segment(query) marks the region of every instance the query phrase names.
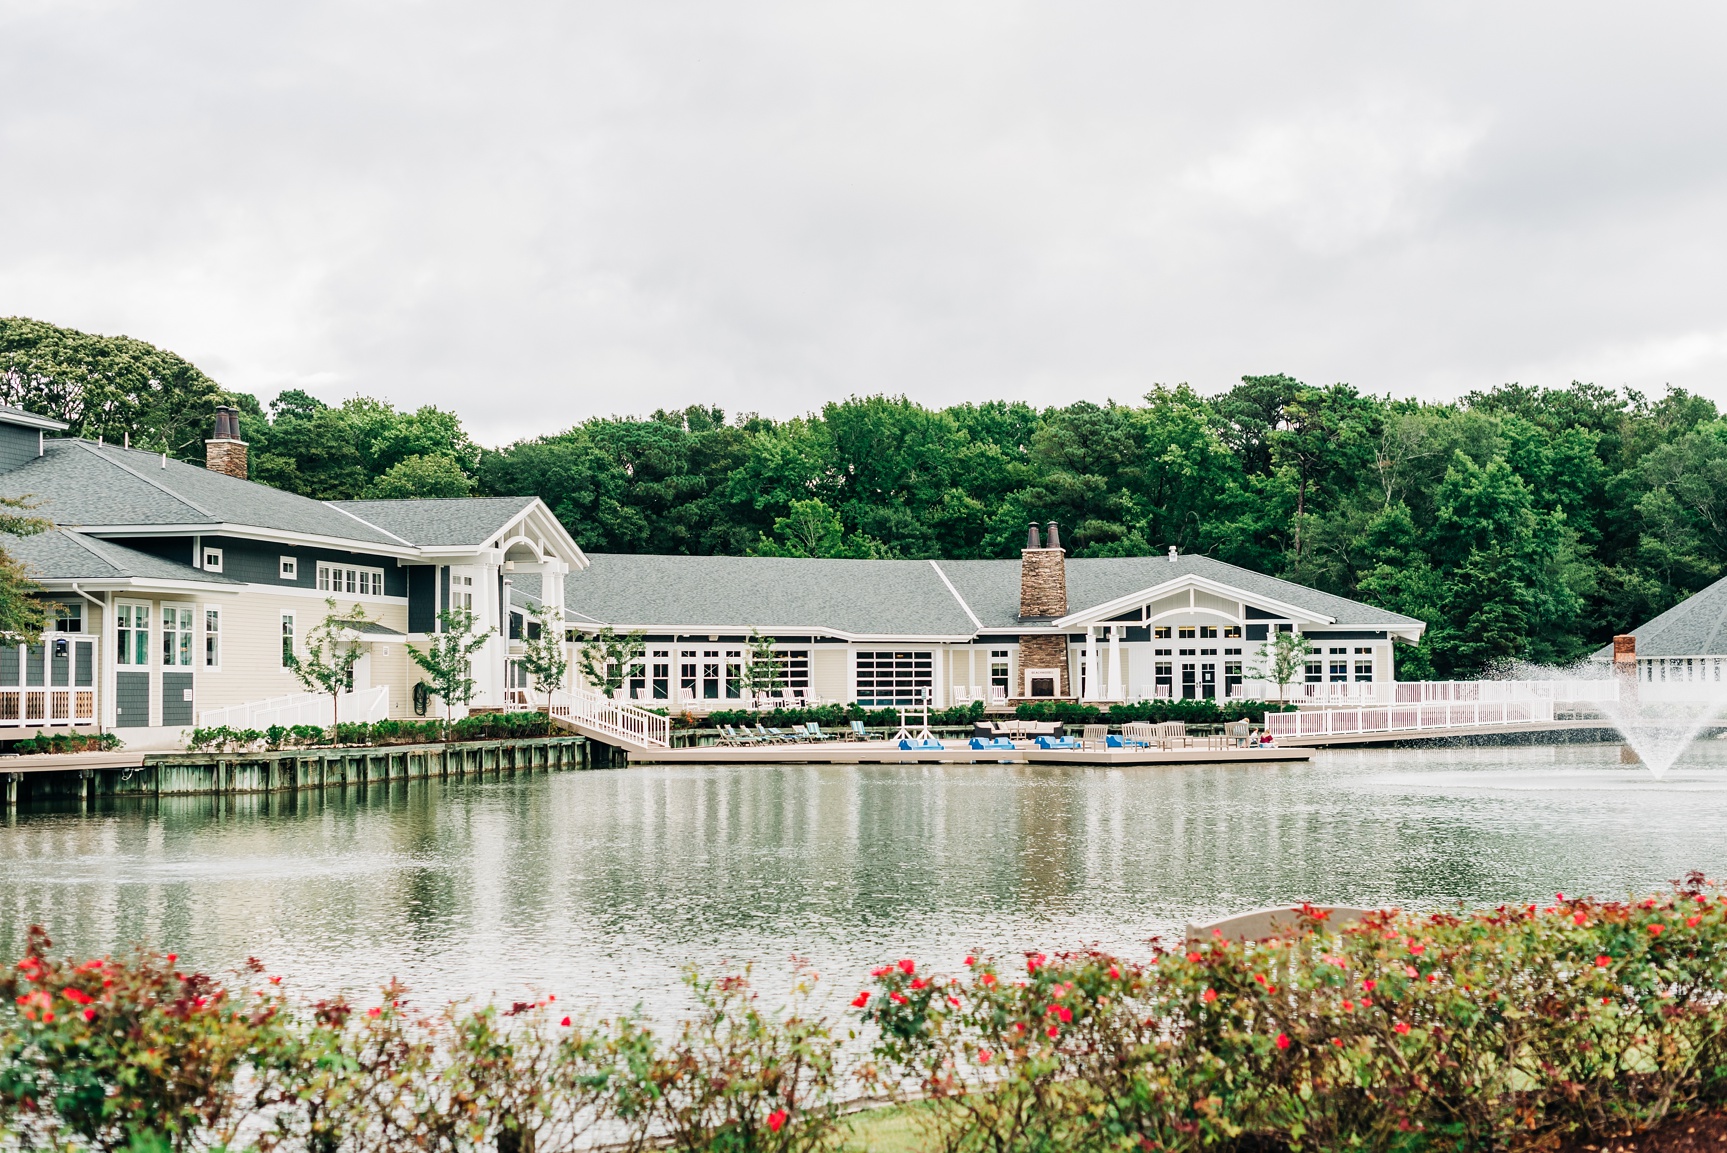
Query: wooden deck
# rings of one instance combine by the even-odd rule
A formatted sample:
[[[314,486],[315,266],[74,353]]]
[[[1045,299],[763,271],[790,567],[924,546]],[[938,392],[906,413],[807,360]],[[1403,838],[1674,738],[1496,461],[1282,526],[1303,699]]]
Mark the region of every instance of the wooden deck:
[[[1314,756],[1311,749],[1273,747],[1249,749],[1209,748],[1200,743],[1192,747],[1169,749],[1118,749],[1044,750],[1024,746],[1011,750],[972,750],[965,742],[953,740],[943,750],[901,751],[895,742],[825,742],[738,747],[711,746],[665,749],[629,749],[630,764],[1038,764],[1100,766],[1215,764],[1304,761]]]

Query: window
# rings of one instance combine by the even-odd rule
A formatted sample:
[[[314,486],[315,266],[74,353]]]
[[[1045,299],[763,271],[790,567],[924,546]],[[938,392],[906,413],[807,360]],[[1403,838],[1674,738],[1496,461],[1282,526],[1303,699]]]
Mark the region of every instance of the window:
[[[148,605],[119,603],[116,607],[116,615],[118,646],[117,663],[121,665],[147,666],[149,662],[149,635],[150,609]]]
[[[81,633],[83,629],[82,603],[78,602],[57,603],[52,606],[53,620],[53,631],[63,633]]]
[[[1243,650],[1239,647],[1226,647],[1224,650],[1224,655],[1229,656],[1231,655],[1238,656],[1242,655]]]
[[[320,563],[317,567],[317,587],[321,591],[369,596],[380,596],[384,594],[383,569],[349,567]],[[284,562],[293,558],[283,558]]]
[[[1199,655],[1204,656],[1216,656],[1218,651],[1214,646],[1210,648],[1201,648],[1199,651]]]
[[[1315,659],[1310,659],[1305,662],[1305,683],[1321,683],[1323,679],[1323,661]]]
[[[1225,662],[1224,669],[1226,698],[1238,695],[1243,679],[1243,664],[1239,661]]]
[[[1191,626],[1178,627],[1178,639],[1196,639],[1196,628]]]
[[[279,579],[287,581],[297,581],[297,558],[290,556],[280,556],[279,561]]]
[[[1169,697],[1173,695],[1172,663],[1159,661],[1155,663],[1154,694],[1159,697]]]
[[[933,688],[933,656],[929,651],[857,652],[857,703],[868,706],[913,705],[930,698]]]
[[[1241,639],[1243,635],[1241,626],[1238,625],[1234,626],[1226,626],[1223,631],[1223,635],[1224,639]]]
[[[192,666],[194,613],[192,606],[168,603],[162,606],[162,664],[166,667],[188,667]]]
[[[1355,681],[1360,682],[1372,682],[1374,678],[1374,662],[1370,659],[1356,659],[1355,664]]]
[[[1171,627],[1164,626],[1154,628],[1154,639],[1161,640],[1166,640],[1171,639]]]
[[[1333,659],[1329,663],[1329,681],[1334,682],[1347,682],[1349,678],[1349,665],[1347,660]]]
[[[295,614],[291,612],[283,612],[280,619],[281,627],[281,665],[285,668],[292,668],[295,663]]]
[[[223,550],[219,548],[205,547],[202,550],[202,567],[207,571],[219,573],[223,572]]]
[[[1192,656],[1197,655],[1197,650],[1193,648],[1181,648],[1179,651],[1179,655],[1186,656]]]
[[[1172,655],[1173,650],[1166,648],[1156,648],[1154,655],[1157,656],[1168,656]]]
[[[473,611],[473,579],[470,575],[452,579],[451,607]]]
[[[650,654],[649,669],[651,680],[651,699],[660,700],[669,699],[671,660],[670,650],[652,650]]]
[[[1199,629],[1199,635],[1201,639],[1216,639],[1218,635],[1218,628],[1215,626],[1201,626]]]
[[[780,683],[787,689],[801,689],[807,693],[810,686],[810,650],[787,650],[775,653]]]
[[[522,613],[512,611],[509,615],[508,626],[508,640],[522,640],[523,632],[524,617]]]
[[[221,660],[221,616],[219,608],[207,607],[204,611],[204,664],[206,668],[220,668]]]
[[[1010,670],[1010,650],[989,650],[989,676],[992,689],[1000,689],[1003,696],[1007,695],[1011,683]]]

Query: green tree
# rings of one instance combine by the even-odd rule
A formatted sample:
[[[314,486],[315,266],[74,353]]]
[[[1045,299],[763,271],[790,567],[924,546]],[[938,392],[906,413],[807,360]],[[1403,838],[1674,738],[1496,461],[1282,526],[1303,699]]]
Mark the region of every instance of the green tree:
[[[0,548],[0,638],[10,643],[37,643],[46,623],[46,610],[40,595],[42,590],[15,556]],[[22,537],[38,534],[53,526],[48,519],[30,514],[38,505],[29,497],[0,497],[0,537]]]
[[[335,598],[326,598],[327,613],[321,622],[308,631],[303,656],[283,647],[291,671],[308,692],[328,693],[332,701],[332,744],[338,740],[340,694],[352,689],[353,669],[364,654],[357,635],[356,627],[369,622],[363,607],[357,604],[345,613],[340,611]]]
[[[1311,649],[1310,643],[1303,635],[1290,631],[1273,631],[1260,650],[1258,663],[1248,671],[1253,678],[1272,682],[1278,686],[1280,703],[1284,700],[1288,686],[1304,674],[1306,661]]]
[[[440,453],[406,457],[370,483],[364,494],[367,498],[384,499],[423,498],[456,498],[471,496],[477,483],[452,456]]]
[[[478,617],[468,608],[451,608],[438,613],[439,631],[431,635],[424,649],[408,645],[408,655],[425,674],[428,691],[443,701],[446,732],[453,706],[467,704],[472,698],[475,687],[472,671],[472,658],[489,640],[491,629],[480,629]]]
[[[754,698],[784,687],[780,662],[774,648],[776,642],[773,637],[765,637],[752,630],[749,645],[748,662],[745,674],[746,687]]]
[[[622,636],[606,625],[583,641],[578,650],[578,668],[584,680],[608,698],[614,697],[627,681],[630,669],[641,662],[645,654],[645,635],[638,630]]]
[[[545,693],[548,715],[551,708],[551,696],[563,685],[569,666],[565,645],[565,629],[558,612],[541,604],[532,614],[529,626],[525,629],[519,664],[534,678],[535,686]]]

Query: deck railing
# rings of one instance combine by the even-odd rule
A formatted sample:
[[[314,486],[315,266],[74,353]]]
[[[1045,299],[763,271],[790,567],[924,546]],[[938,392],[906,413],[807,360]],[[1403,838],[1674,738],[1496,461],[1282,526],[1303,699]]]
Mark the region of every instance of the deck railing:
[[[84,725],[96,723],[96,695],[93,688],[0,688],[0,727],[26,727]]]
[[[552,714],[641,745],[663,748],[670,748],[670,718],[625,702],[612,700],[597,692],[580,687],[552,693],[551,702]]]
[[[1265,729],[1275,737],[1308,737],[1406,731],[1410,732],[1551,722],[1554,718],[1554,703],[1550,698],[1519,701],[1480,701],[1428,704],[1402,704],[1351,709],[1330,708],[1265,714]]]
[[[200,714],[200,726],[207,728],[226,726],[238,729],[264,729],[273,726],[315,725],[328,726],[334,721],[331,695],[302,693],[281,696],[222,708],[203,710]],[[341,694],[335,712],[342,723],[375,722],[385,719],[388,714],[388,686],[381,685],[351,693]]]

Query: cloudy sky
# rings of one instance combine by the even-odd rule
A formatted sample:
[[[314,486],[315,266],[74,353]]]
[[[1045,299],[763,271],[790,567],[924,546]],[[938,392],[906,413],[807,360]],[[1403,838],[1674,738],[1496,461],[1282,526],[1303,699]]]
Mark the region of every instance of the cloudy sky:
[[[1727,7],[1702,3],[1184,4],[919,0],[481,3],[0,0],[0,313],[146,339],[188,356],[227,386],[267,397],[286,387],[454,407],[486,442],[562,427],[585,416],[699,402],[789,416],[852,393],[897,392],[931,404],[1005,396],[1043,404],[1137,397],[1158,381],[1221,390],[1245,373],[1279,372],[1381,392],[1442,398],[1505,381],[1689,387],[1727,403]]]

